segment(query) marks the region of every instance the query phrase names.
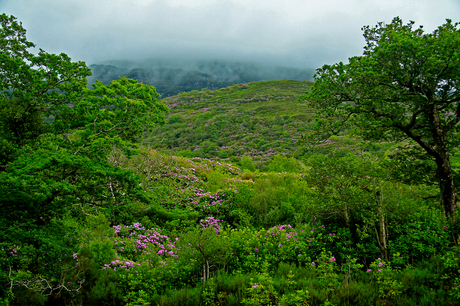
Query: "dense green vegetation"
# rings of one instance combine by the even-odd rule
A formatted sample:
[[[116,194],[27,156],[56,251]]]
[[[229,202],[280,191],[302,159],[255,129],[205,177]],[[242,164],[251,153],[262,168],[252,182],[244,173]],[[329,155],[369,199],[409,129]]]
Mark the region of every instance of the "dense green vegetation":
[[[157,128],[151,135],[147,135],[146,142],[150,147],[160,150],[165,149],[185,157],[217,158],[230,160],[244,156],[250,157],[258,167],[266,166],[268,161],[277,154],[302,154],[302,152],[295,152],[295,148],[302,151],[303,147],[297,144],[298,140],[303,132],[308,129],[310,123],[314,118],[314,113],[307,103],[298,101],[299,96],[311,87],[312,82],[306,81],[267,81],[245,84],[239,84],[213,91],[207,90],[188,92],[162,100],[170,107],[170,113],[167,120],[168,124]]]
[[[194,91],[159,101],[155,88],[124,77],[105,85],[97,81],[91,90],[85,87],[89,69],[82,62],[74,63],[64,54],[32,53],[23,28],[12,16],[0,15],[0,85],[0,305],[435,305],[456,305],[460,303],[459,219],[456,213],[446,218],[440,200],[442,194],[434,161],[407,140],[367,141],[360,132],[369,128],[352,121],[336,135],[316,139],[315,135],[328,133],[327,119],[337,128],[344,113],[328,117],[327,107],[315,98],[316,90],[325,84],[324,79],[312,86],[311,82],[289,81],[244,83],[217,90]],[[451,145],[448,153],[455,185],[459,184],[460,160],[457,146]],[[298,98],[311,87],[311,99]],[[313,133],[297,142],[302,132],[310,129]],[[450,60],[459,65],[458,51]],[[452,145],[458,135],[448,134]],[[459,39],[456,26],[450,30]]]

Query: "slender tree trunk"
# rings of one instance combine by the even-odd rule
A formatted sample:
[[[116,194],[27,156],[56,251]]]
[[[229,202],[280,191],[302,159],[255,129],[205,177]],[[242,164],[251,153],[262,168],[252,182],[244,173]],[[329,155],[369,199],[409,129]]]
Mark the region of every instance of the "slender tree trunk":
[[[436,104],[434,104],[432,121],[433,125],[432,130],[433,138],[435,145],[435,152],[434,156],[437,167],[437,171],[441,195],[441,201],[443,208],[445,217],[452,220],[456,212],[457,191],[454,184],[452,168],[451,167],[449,152],[447,147],[448,141],[447,143],[446,129],[442,124],[439,115]]]
[[[382,256],[386,259],[384,260],[388,260],[388,256],[387,239],[385,221],[384,211],[382,205],[379,200],[378,209],[379,227],[378,236],[379,240],[379,244],[382,254]]]
[[[344,210],[345,226],[348,228],[350,228],[350,220],[349,207],[347,206],[345,206]]]
[[[441,194],[441,203],[443,207],[445,217],[449,219],[453,218],[456,212],[457,191],[454,184],[453,175],[448,154],[445,154],[448,156],[436,160],[437,166],[437,171],[438,175]]]
[[[377,238],[380,250],[381,250],[382,256],[385,260],[388,260],[387,236],[387,233],[385,221],[385,214],[383,206],[383,187],[381,191],[376,193],[377,198],[377,202],[378,224],[378,230],[376,229],[377,234]]]
[[[207,279],[206,278],[206,265],[204,262],[203,267],[203,280],[205,283]]]

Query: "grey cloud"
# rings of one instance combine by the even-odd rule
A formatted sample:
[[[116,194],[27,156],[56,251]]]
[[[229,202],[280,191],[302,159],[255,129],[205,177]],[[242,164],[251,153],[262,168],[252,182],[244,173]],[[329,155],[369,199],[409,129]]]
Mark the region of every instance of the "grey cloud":
[[[134,1],[112,0],[2,0],[0,4],[0,10],[17,17],[27,29],[29,39],[47,51],[56,53],[65,52],[76,60],[84,60],[90,64],[115,59],[139,60],[158,57],[171,57],[208,59],[245,60],[304,68],[318,67],[325,63],[345,61],[348,57],[361,54],[364,43],[360,29],[363,25],[373,25],[380,21],[390,22],[393,17],[400,16],[405,21],[414,20],[431,31],[448,17],[460,21],[460,3],[456,0],[419,1],[383,0],[325,0],[319,1],[303,0],[231,0],[170,0],[138,0]]]

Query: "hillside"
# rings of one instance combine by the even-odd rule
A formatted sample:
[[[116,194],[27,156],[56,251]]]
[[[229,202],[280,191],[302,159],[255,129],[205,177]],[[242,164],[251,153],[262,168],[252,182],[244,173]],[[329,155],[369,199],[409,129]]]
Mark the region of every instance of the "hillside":
[[[164,97],[172,96],[182,92],[186,92],[194,90],[200,90],[204,88],[211,90],[222,88],[235,84],[240,83],[269,80],[313,80],[314,69],[303,69],[287,67],[280,67],[264,65],[256,63],[234,62],[216,60],[202,61],[187,61],[160,59],[152,59],[142,63],[127,61],[109,61],[91,65],[92,75],[89,79],[89,84],[92,84],[96,79],[101,81],[105,84],[122,76],[134,79],[145,84],[155,86],[158,92]]]
[[[297,147],[296,143],[301,134],[305,132],[314,116],[313,112],[306,103],[298,101],[298,96],[308,90],[313,83],[309,81],[265,81],[245,84],[238,84],[214,91],[209,90],[195,91],[180,94],[163,100],[171,109],[167,119],[167,124],[158,128],[146,137],[145,144],[153,148],[162,150],[166,149],[185,157],[226,158],[246,155],[252,157],[256,163],[263,164],[277,154],[295,154]]]

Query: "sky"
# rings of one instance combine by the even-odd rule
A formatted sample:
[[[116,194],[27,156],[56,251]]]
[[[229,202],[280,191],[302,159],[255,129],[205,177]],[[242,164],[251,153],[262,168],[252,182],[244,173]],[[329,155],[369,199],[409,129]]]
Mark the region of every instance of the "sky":
[[[140,62],[150,58],[187,59],[201,59],[260,62],[266,64],[299,68],[316,68],[341,61],[346,62],[349,57],[361,55],[365,44],[361,29],[365,25],[374,25],[382,21],[388,23],[398,15],[404,22],[415,21],[417,25],[423,25],[426,32],[431,32],[448,18],[460,22],[460,0],[245,0],[0,0],[0,12],[15,16],[27,30],[27,38],[45,51],[55,53],[66,53],[74,60],[84,61],[89,65],[110,60],[130,60]]]

